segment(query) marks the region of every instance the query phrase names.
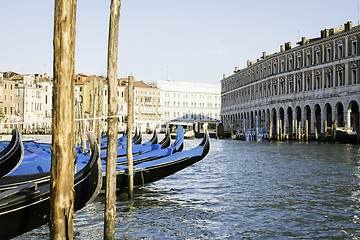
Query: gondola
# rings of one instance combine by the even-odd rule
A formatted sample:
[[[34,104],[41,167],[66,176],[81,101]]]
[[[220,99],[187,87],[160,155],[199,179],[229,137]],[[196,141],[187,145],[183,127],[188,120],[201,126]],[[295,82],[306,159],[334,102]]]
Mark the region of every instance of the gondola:
[[[165,137],[158,143],[163,147],[161,148],[166,148],[170,146],[171,142],[170,135],[170,131],[171,130],[167,129],[165,135]]]
[[[164,138],[161,142],[157,144],[152,144],[152,140],[147,142],[143,144],[133,144],[132,147],[132,151],[133,155],[137,155],[159,149],[159,147],[163,148],[168,145],[169,147],[170,143],[170,135],[166,134]],[[117,151],[117,156],[118,158],[125,157],[127,154],[127,145],[119,145]],[[107,158],[107,149],[102,149],[100,155],[102,160]],[[183,130],[179,132],[182,132],[182,136],[184,135]]]
[[[0,239],[9,239],[36,228],[49,222],[50,198],[50,181],[49,172],[41,178],[39,174],[37,178],[32,178],[29,176],[17,176],[0,178],[0,224],[1,228],[0,235]],[[96,145],[95,137],[91,137],[91,145],[92,153],[91,160],[79,171],[74,175],[74,189],[75,191],[74,206],[75,211],[80,209],[93,200],[99,193],[102,183],[102,173],[101,164],[98,151]],[[7,184],[9,190],[1,191],[1,189],[5,189]],[[23,183],[22,185],[16,185],[19,181]]]
[[[158,149],[148,152],[133,156],[133,164],[138,164],[146,161],[150,161],[162,158],[166,156],[168,156],[174,153],[179,152],[183,150],[183,146],[184,136],[183,131],[178,131],[177,139],[175,140],[173,144],[167,148],[160,148],[161,145],[157,144],[158,145],[159,145]],[[101,193],[105,193],[106,171],[106,160],[102,160],[103,168],[103,186],[101,190]],[[82,155],[82,156],[78,158],[77,165],[86,164],[88,160],[85,155]],[[128,161],[127,157],[117,158],[117,165],[127,165],[127,161]]]
[[[156,160],[147,161],[134,165],[134,186],[137,187],[162,179],[179,171],[203,159],[208,153],[210,149],[210,140],[207,130],[201,143],[196,147],[190,150],[183,151],[177,152],[168,156],[156,159]],[[127,189],[128,185],[128,175],[127,166],[122,165],[118,165],[117,168],[116,183],[117,181],[117,192],[123,192]]]
[[[12,138],[8,145],[0,152],[0,177],[7,175],[9,173],[15,169],[21,162],[23,158],[24,150],[23,151],[23,146],[19,132],[17,127],[16,125],[12,132]]]
[[[138,131],[136,127],[135,132],[135,133],[132,139],[132,143],[135,144],[141,144],[142,140],[142,136],[141,131]],[[127,144],[127,133],[125,132],[123,136],[119,138],[118,139],[118,146],[123,146]],[[109,136],[105,135],[107,136],[103,136],[101,140],[101,149],[106,149],[107,147],[107,137]],[[153,141],[154,140],[153,138],[149,141]]]

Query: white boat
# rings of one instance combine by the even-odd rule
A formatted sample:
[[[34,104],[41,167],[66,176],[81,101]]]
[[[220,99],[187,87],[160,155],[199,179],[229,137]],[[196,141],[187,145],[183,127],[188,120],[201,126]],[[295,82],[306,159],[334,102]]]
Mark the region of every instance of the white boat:
[[[177,132],[177,128],[178,126],[182,126],[184,131],[184,138],[189,139],[191,139],[195,137],[195,135],[193,127],[193,123],[189,122],[173,121],[175,122],[169,122],[167,125],[167,126],[169,129],[171,134],[171,138],[174,139],[176,138]]]

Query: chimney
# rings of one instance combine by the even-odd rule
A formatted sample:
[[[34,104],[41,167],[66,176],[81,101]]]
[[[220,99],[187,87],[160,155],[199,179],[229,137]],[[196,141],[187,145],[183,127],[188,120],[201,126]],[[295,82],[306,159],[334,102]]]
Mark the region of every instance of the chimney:
[[[235,74],[237,71],[237,67],[235,67],[235,72],[234,70]]]
[[[284,50],[284,45],[280,45],[280,52],[283,52]]]
[[[305,45],[306,43],[306,37],[302,37],[301,45]]]
[[[292,49],[291,48],[291,42],[286,42],[285,45],[285,51]]]
[[[329,29],[325,29],[321,31],[321,38],[325,38],[329,37]]]
[[[348,31],[352,29],[352,23],[353,22],[349,21],[348,22],[344,24],[345,30],[346,31]]]
[[[226,78],[224,73],[223,75],[223,79],[225,79]]]
[[[264,60],[266,57],[266,52],[263,52],[262,57]]]

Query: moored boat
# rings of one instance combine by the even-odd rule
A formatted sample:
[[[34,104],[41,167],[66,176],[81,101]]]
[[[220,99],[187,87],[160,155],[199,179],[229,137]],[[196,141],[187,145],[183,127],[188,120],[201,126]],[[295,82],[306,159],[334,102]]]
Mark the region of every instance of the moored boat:
[[[4,176],[8,174],[14,170],[21,162],[23,158],[24,153],[23,146],[19,132],[17,127],[16,125],[12,132],[12,136],[11,140],[7,146],[0,153],[0,177]]]
[[[0,239],[7,239],[12,238],[49,222],[50,196],[50,176],[48,172],[47,173],[12,176],[0,178],[0,224],[1,228],[0,235]],[[94,136],[91,145],[92,153],[91,160],[79,171],[74,175],[74,188],[75,192],[74,203],[74,211],[79,210],[94,199],[99,193],[102,183],[102,171],[99,156]]]
[[[137,187],[162,179],[179,171],[205,158],[208,153],[210,149],[210,138],[207,130],[202,141],[198,146],[192,149],[184,151],[177,152],[170,155],[153,160],[145,161],[141,163],[134,165],[134,186]],[[127,166],[121,165],[117,165],[117,191],[122,192],[126,190],[128,186],[128,175]]]

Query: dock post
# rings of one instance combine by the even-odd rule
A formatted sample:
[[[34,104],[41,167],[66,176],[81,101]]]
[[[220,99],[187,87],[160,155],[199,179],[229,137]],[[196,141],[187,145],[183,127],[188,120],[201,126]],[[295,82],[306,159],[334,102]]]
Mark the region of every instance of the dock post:
[[[255,131],[256,129],[255,136],[255,141],[256,141],[260,140],[258,138],[258,118],[257,116],[255,120],[256,120],[255,124],[256,122],[255,126],[256,124],[256,128]]]
[[[117,112],[118,108],[117,99],[118,101],[117,90],[118,85],[117,76],[118,44],[120,10],[121,4],[121,0],[112,0],[110,10],[109,34],[108,41],[108,61],[107,65],[108,83],[109,88],[108,89],[108,132],[107,155],[106,170],[105,211],[104,232],[104,239],[115,239],[115,227],[116,205],[116,176],[117,154],[118,121]]]
[[[276,136],[277,134],[276,138],[277,136],[277,141],[279,141],[280,135],[280,131],[279,126],[280,128],[279,124],[280,126],[279,121],[279,119],[277,119],[276,126]]]
[[[246,121],[244,117],[243,120],[243,124],[242,122],[243,130],[243,138],[244,142],[246,139],[245,126],[245,122],[246,124],[245,120]]]
[[[269,132],[269,139],[271,142],[272,138],[272,124],[273,126],[272,121],[270,121]]]
[[[336,139],[336,132],[337,124],[337,120],[335,120],[332,126],[332,133],[333,141],[337,140]]]
[[[102,80],[99,80],[98,85],[98,117],[100,117],[97,121],[97,132],[98,146],[100,152],[101,146],[101,138],[103,126],[103,117],[102,119],[103,113],[103,87]]]
[[[298,141],[302,141],[302,123],[300,120],[298,123]]]
[[[318,135],[317,122],[315,122],[314,124],[315,138],[317,142],[318,140]]]
[[[74,125],[75,121],[74,114],[74,96],[75,42],[76,10],[76,0],[55,0],[54,15],[53,60],[54,82],[53,80],[52,119],[51,173],[50,196],[50,219],[49,223],[50,233],[50,239],[73,239],[74,200]]]
[[[128,80],[128,117],[127,130],[128,134],[127,141],[127,156],[128,164],[129,184],[129,198],[133,198],[134,178],[133,164],[132,143],[132,128],[134,116],[133,117],[134,111],[134,77],[129,75]]]
[[[81,137],[82,153],[84,153],[85,152],[86,144],[85,127],[85,123],[84,120],[79,121],[81,122],[80,128],[81,128]],[[84,113],[83,104],[81,101],[80,106],[80,118],[83,119],[84,119]]]
[[[307,121],[306,119],[305,126],[305,140],[308,141],[309,131],[308,119]]]

